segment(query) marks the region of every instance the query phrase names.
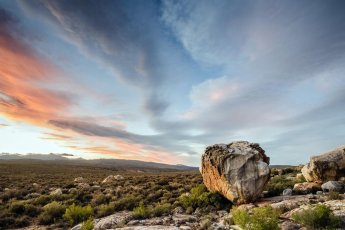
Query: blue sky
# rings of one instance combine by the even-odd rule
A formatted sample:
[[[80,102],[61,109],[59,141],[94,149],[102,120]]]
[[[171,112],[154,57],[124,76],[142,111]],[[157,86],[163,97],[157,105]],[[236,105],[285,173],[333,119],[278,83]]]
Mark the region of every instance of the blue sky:
[[[199,165],[201,155],[207,145],[242,140],[260,143],[270,157],[272,164],[294,164],[305,163],[311,155],[315,155],[344,144],[345,127],[345,4],[342,0],[320,1],[303,0],[283,1],[177,1],[64,1],[20,1],[0,0],[0,9],[0,152],[21,153],[68,153],[87,158],[104,157]]]

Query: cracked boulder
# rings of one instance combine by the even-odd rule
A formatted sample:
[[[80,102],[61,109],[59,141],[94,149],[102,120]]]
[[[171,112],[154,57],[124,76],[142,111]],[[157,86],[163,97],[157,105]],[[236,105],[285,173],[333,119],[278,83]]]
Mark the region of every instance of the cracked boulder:
[[[204,183],[209,190],[214,192],[218,192],[231,201],[236,204],[241,204],[253,202],[259,197],[270,177],[269,158],[265,155],[265,151],[258,144],[245,141],[238,141],[227,144],[218,144],[207,147],[202,157],[202,166],[201,170]]]

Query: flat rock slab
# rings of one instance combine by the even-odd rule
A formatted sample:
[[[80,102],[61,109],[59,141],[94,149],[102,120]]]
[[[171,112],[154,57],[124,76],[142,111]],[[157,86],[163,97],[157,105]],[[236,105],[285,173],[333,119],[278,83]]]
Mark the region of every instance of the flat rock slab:
[[[179,227],[173,226],[156,225],[154,226],[136,226],[120,228],[116,228],[114,229],[123,230],[180,230],[184,229]]]

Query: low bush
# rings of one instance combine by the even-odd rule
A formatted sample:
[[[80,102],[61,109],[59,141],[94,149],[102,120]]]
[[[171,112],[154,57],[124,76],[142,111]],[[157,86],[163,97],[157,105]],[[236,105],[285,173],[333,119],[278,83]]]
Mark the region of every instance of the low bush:
[[[285,189],[289,188],[293,188],[295,183],[294,181],[289,179],[285,178],[285,176],[277,176],[272,178],[271,178],[266,187],[266,189],[268,192],[269,196],[276,196],[281,195],[281,194]]]
[[[330,191],[328,194],[328,200],[338,200],[342,199],[342,198],[339,193],[339,192],[334,191]]]
[[[25,213],[25,214],[31,217],[33,217],[37,216],[40,212],[40,208],[34,205],[30,204],[26,204],[24,205]]]
[[[35,205],[39,205],[43,206],[51,202],[52,200],[52,196],[48,195],[42,195],[38,197],[34,200],[33,204],[34,203]]]
[[[311,207],[307,209],[294,214],[292,217],[296,222],[304,226],[308,229],[335,229],[339,227],[340,227],[341,220],[340,218],[335,216],[330,208],[325,205],[319,204],[317,206]]]
[[[189,194],[182,194],[179,198],[179,200],[182,206],[187,209],[188,207],[192,207],[194,209],[199,207],[203,208],[208,206],[211,205],[219,209],[226,208],[231,204],[223,197],[217,193],[209,192],[208,192],[206,187],[203,185],[199,185],[193,188],[192,188]]]
[[[132,195],[128,195],[122,198],[123,199],[118,200],[113,203],[114,209],[116,211],[129,210],[133,210],[133,208],[137,207],[139,204],[141,200],[141,197],[136,197]]]
[[[65,206],[55,201],[53,202],[48,204],[43,207],[43,212],[39,215],[38,219],[40,224],[45,224],[45,225],[54,223],[58,221],[59,220],[61,220],[66,208],[65,207]]]
[[[152,207],[150,206],[145,206],[143,202],[140,202],[139,206],[133,209],[133,215],[135,218],[139,218],[143,219],[147,218],[151,215],[152,209]]]
[[[278,224],[279,222],[279,213],[276,211],[270,206],[266,206],[264,207],[259,207],[255,208],[252,210],[252,214],[250,214],[246,211],[242,209],[236,208],[232,209],[231,214],[232,212],[234,223],[238,225],[245,230],[278,230],[280,229]]]
[[[86,220],[88,221],[83,222],[82,227],[81,225],[81,230],[93,230],[94,228],[93,220],[91,219]]]
[[[106,195],[99,193],[101,194],[98,194],[94,195],[91,201],[91,205],[94,207],[99,205],[108,203],[110,199],[110,197],[104,196]]]
[[[157,217],[165,215],[170,213],[171,209],[171,204],[168,203],[160,204],[161,203],[157,204],[152,208],[152,215]]]
[[[24,213],[25,211],[25,206],[24,202],[20,201],[16,201],[12,202],[9,206],[9,211],[14,214],[19,215]]]
[[[90,205],[84,207],[73,204],[67,208],[65,212],[64,217],[67,221],[68,220],[71,225],[74,225],[86,220],[92,216],[93,211]]]
[[[103,204],[96,207],[95,210],[97,217],[102,217],[112,214],[114,211],[114,207],[113,203],[109,203],[111,204]]]

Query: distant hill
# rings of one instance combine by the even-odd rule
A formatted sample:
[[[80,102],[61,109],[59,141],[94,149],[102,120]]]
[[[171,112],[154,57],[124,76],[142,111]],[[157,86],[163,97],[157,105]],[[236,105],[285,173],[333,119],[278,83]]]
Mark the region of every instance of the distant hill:
[[[57,164],[76,165],[82,165],[89,166],[106,168],[119,170],[152,171],[191,171],[198,170],[198,167],[193,167],[179,164],[177,165],[164,164],[162,163],[148,162],[136,160],[109,159],[98,159],[88,160],[81,158],[67,158],[72,155],[66,154],[56,154],[52,153],[48,154],[27,154],[23,155],[19,154],[12,154],[2,153],[0,156],[0,160],[7,161],[35,162],[39,163],[40,162],[44,163],[44,162]]]

